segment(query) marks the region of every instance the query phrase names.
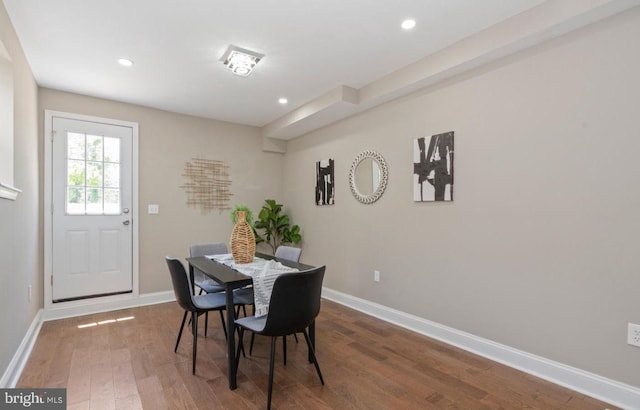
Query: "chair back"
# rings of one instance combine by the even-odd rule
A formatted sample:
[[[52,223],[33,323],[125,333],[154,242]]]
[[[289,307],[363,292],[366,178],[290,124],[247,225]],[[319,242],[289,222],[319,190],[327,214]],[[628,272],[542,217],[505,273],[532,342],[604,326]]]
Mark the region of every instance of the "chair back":
[[[300,332],[309,326],[318,315],[320,310],[322,285],[325,271],[325,265],[305,271],[288,273],[278,276],[275,281],[272,292],[265,326],[261,334],[272,336],[282,336]]]
[[[175,296],[178,303],[182,308],[188,311],[196,311],[198,310],[194,304],[192,297],[192,289],[188,275],[181,261],[167,256],[166,258],[172,281]]]
[[[195,244],[190,246],[190,257],[198,257],[202,256],[211,255],[224,254],[229,253],[228,248],[226,243],[209,243],[205,244]]]
[[[288,260],[295,262],[299,261],[301,253],[301,248],[286,246],[282,245],[277,248],[274,256],[280,258]]]
[[[224,254],[229,253],[228,248],[226,243],[209,243],[205,244],[195,244],[190,246],[190,257],[199,257],[209,255],[213,255]],[[197,283],[206,280],[206,275],[196,268],[194,268],[194,281]]]

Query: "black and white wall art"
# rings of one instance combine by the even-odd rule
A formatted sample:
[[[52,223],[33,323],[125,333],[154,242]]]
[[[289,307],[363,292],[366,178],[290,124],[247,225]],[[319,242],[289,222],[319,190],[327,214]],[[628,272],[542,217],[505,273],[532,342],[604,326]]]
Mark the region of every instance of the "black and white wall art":
[[[454,163],[454,132],[452,131],[425,137],[418,138],[414,140],[414,169],[413,173],[414,201],[424,202],[425,201],[453,201]]]
[[[334,159],[327,159],[327,160],[316,161],[316,177],[315,200],[317,205],[334,205]]]

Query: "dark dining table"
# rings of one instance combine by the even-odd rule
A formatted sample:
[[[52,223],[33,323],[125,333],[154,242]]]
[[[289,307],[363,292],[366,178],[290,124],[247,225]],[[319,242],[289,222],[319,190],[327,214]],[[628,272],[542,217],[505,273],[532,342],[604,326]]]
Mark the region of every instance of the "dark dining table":
[[[226,265],[215,261],[205,256],[199,257],[191,257],[186,259],[189,264],[189,273],[192,285],[194,278],[194,268],[198,269],[204,274],[225,287],[227,320],[229,328],[227,346],[229,389],[234,390],[237,386],[236,380],[237,374],[235,355],[235,311],[234,307],[233,290],[252,285],[252,278],[249,276],[237,271]],[[275,257],[276,256],[260,253],[256,253],[256,257],[268,260],[275,260],[289,267],[295,268],[301,271],[312,269],[312,266]],[[313,345],[315,342],[315,327],[313,323],[309,328],[309,336]]]

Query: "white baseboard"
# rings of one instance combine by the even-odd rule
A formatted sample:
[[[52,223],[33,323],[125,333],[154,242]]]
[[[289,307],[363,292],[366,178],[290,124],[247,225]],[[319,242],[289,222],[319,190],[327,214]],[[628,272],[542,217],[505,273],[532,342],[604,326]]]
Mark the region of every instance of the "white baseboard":
[[[0,380],[0,388],[14,388],[18,381],[24,367],[30,355],[42,325],[42,308],[35,316],[22,341]]]
[[[173,291],[160,292],[143,294],[136,296],[130,294],[113,296],[101,298],[80,300],[71,302],[67,302],[55,305],[50,309],[44,311],[42,320],[47,321],[80,316],[129,308],[175,301],[175,295]]]
[[[497,343],[489,340],[372,302],[349,295],[327,288],[323,288],[322,297],[407,329],[441,341],[533,375],[624,409],[633,410],[640,410],[640,389],[576,368]]]

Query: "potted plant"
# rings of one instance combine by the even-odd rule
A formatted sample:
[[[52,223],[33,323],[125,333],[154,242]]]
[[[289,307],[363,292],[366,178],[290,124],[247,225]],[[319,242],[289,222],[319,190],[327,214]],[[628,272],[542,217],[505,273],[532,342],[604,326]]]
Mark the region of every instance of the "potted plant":
[[[256,230],[256,243],[265,242],[269,244],[274,253],[280,244],[298,244],[301,240],[300,227],[297,225],[290,226],[289,215],[282,213],[283,204],[278,204],[274,199],[265,199],[266,204],[261,209],[259,213],[258,218],[255,222],[254,226]]]
[[[246,221],[253,227],[254,223],[253,218],[253,214],[251,210],[248,206],[240,204],[236,205],[235,205],[231,211],[231,220],[234,225],[237,224],[238,220],[238,211],[244,211],[246,216],[245,217]]]

